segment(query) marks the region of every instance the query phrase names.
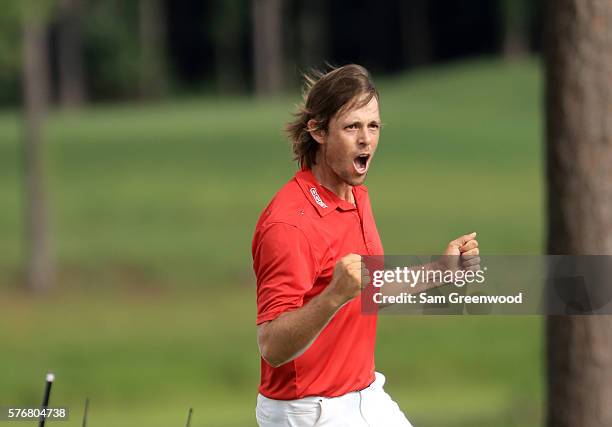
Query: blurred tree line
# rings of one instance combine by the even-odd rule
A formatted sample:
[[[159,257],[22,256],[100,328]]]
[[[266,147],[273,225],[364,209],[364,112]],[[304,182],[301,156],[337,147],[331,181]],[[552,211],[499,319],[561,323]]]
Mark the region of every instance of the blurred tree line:
[[[363,0],[186,0],[179,2],[164,0],[5,0],[0,17],[0,105],[16,105],[22,96],[24,127],[23,162],[27,279],[30,290],[52,289],[55,274],[48,225],[44,153],[46,113],[51,102],[66,108],[77,108],[89,101],[127,99],[159,99],[169,94],[207,92],[222,94],[241,93],[272,95],[298,84],[301,72],[314,67],[323,68],[325,64],[360,63],[377,73],[392,72],[473,55],[500,54],[512,59],[539,48],[539,2],[535,0],[389,0],[377,3]]]
[[[323,67],[326,61],[335,64],[358,62],[381,74],[476,55],[503,55],[514,58],[540,49],[540,0],[388,0],[377,2],[357,0],[187,0],[176,2],[165,0],[41,0],[29,2],[45,10],[45,43],[48,59],[50,99],[64,106],[77,106],[88,100],[155,98],[171,93],[274,93],[298,85],[300,71],[313,67]],[[20,0],[6,0],[0,13],[0,105],[15,105],[19,100],[21,52]]]

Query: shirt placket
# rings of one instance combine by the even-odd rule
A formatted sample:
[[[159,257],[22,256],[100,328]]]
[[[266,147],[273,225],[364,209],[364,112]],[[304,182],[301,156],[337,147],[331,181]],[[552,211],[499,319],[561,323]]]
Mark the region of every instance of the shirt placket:
[[[371,250],[371,246],[368,239],[368,235],[361,213],[358,208],[353,212],[356,216],[359,223],[359,227],[361,232],[362,242],[366,250],[368,255],[372,255]]]

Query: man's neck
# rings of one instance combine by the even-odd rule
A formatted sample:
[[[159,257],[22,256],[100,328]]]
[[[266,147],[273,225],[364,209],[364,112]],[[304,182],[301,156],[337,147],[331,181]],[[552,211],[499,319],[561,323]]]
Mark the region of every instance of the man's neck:
[[[320,184],[334,193],[341,199],[355,204],[353,193],[352,191],[353,187],[340,179],[333,171],[319,164],[314,164],[311,169],[312,173]]]

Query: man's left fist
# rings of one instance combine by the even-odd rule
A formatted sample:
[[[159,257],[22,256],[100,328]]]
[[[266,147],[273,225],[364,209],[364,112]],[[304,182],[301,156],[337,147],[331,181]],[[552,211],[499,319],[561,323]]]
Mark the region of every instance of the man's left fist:
[[[476,232],[461,236],[449,243],[444,254],[448,259],[452,259],[452,266],[459,269],[476,271],[480,269],[480,259],[479,255],[478,242],[476,239]]]

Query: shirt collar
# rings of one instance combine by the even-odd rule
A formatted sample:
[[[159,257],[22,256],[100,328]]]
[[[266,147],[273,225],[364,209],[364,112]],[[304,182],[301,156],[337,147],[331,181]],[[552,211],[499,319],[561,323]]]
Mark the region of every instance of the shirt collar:
[[[356,209],[355,205],[340,198],[336,194],[319,184],[316,178],[309,169],[304,169],[296,173],[295,179],[302,190],[305,196],[322,217],[337,209],[347,211]],[[353,193],[357,204],[360,204],[360,193],[363,186],[358,186],[353,188]]]

